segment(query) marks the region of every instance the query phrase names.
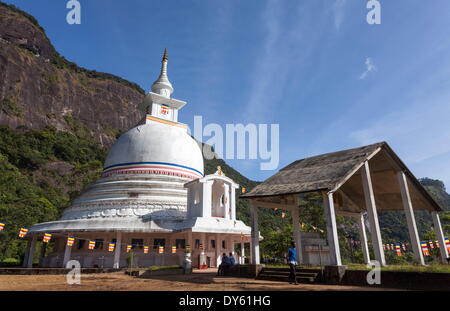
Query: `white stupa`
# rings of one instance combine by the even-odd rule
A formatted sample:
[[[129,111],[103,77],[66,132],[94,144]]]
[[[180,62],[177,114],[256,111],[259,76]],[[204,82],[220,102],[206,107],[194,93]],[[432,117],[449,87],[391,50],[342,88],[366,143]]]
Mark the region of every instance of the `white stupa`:
[[[40,259],[40,265],[48,267],[63,267],[71,258],[80,261],[82,267],[127,267],[127,250],[135,254],[135,264],[140,266],[181,264],[187,244],[192,251],[193,266],[216,266],[222,252],[233,252],[235,243],[246,243],[252,229],[235,218],[235,191],[239,186],[220,172],[204,177],[202,153],[198,143],[187,133],[187,125],[178,122],[178,111],[187,103],[170,97],[174,90],[167,76],[168,57],[165,49],[160,75],[140,106],[146,117],[135,127],[121,135],[109,151],[101,178],[89,186],[64,212],[60,220],[35,225],[29,230],[30,246],[24,265],[31,267],[36,242],[40,242],[45,233],[52,234],[51,241],[55,243],[52,253]],[[67,246],[67,240],[70,236],[76,240],[73,246]],[[90,241],[95,241],[94,250],[88,247]],[[163,245],[163,253],[158,252]],[[110,244],[115,247],[111,252]]]

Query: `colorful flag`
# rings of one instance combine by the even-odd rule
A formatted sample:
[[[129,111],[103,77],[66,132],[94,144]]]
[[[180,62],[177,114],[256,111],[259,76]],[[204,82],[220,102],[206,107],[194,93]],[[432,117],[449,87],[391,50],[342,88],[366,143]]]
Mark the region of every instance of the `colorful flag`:
[[[161,114],[166,115],[169,113],[169,106],[164,104],[162,104],[161,107]]]
[[[405,251],[406,253],[407,249],[405,243],[402,243],[402,247],[403,251]]]
[[[242,193],[246,193],[246,188],[244,187],[242,187]]]
[[[177,252],[177,247],[176,246],[172,246],[172,254]]]
[[[144,254],[147,254],[149,251],[149,246],[144,246],[143,249]]]
[[[0,223],[0,230],[1,232],[4,228],[5,224],[4,223]]]
[[[427,244],[427,242],[423,241],[422,240],[421,245],[422,251],[425,256],[429,256],[430,255],[429,252]]]
[[[67,242],[67,246],[71,247],[72,246],[73,246],[75,240],[76,239],[72,237],[68,237]]]
[[[94,240],[90,240],[89,242],[88,249],[93,250],[95,247],[96,241]]]
[[[113,252],[115,248],[115,243],[109,243],[108,247],[108,251],[111,252]]]
[[[437,248],[441,247],[440,246],[439,242],[437,239],[435,242]]]
[[[131,250],[132,246],[131,244],[128,244],[126,250],[126,252],[129,252]]]
[[[446,246],[448,252],[450,253],[450,242],[448,237],[446,237],[444,238]]]
[[[164,246],[159,246],[159,251],[157,251],[161,254],[164,253]]]
[[[396,247],[397,256],[402,256],[401,250],[401,246],[400,243],[397,243],[395,247]]]
[[[383,244],[383,250],[386,250],[386,246],[387,245]]]
[[[26,228],[21,228],[19,233],[19,237],[21,238],[25,237],[26,233],[27,235],[28,229]]]
[[[394,244],[390,244],[390,245],[392,252],[395,248],[394,249]]]
[[[433,241],[429,241],[429,245],[431,249],[434,249],[434,246]]]
[[[43,242],[48,243],[49,243],[50,240],[52,236],[52,234],[46,233],[45,233],[43,238]]]

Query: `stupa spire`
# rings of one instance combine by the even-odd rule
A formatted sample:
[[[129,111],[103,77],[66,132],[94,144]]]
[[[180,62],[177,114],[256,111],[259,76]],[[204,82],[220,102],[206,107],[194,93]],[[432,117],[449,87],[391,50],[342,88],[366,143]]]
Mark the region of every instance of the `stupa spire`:
[[[159,94],[165,97],[170,98],[170,96],[173,92],[174,91],[173,87],[168,78],[167,73],[168,56],[167,49],[165,48],[162,60],[161,72],[157,80],[153,83],[152,88],[152,92]]]

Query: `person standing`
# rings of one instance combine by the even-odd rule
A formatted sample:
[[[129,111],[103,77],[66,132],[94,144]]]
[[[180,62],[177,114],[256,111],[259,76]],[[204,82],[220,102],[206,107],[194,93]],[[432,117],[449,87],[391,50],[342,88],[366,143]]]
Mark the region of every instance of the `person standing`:
[[[296,247],[294,242],[291,242],[291,246],[288,251],[288,262],[290,269],[290,273],[288,279],[290,284],[294,283],[295,285],[299,285],[298,284],[296,276],[297,256],[297,252]]]

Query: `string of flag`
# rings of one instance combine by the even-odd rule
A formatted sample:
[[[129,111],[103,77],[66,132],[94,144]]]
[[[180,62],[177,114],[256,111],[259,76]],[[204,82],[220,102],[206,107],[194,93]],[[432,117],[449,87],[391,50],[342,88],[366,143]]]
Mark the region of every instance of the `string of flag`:
[[[402,251],[406,253],[408,243],[396,243],[395,245],[392,243],[383,244],[383,250],[394,251],[396,252],[398,256],[402,256]],[[421,241],[420,245],[422,251],[425,256],[430,256],[430,249],[439,248],[440,244],[438,240],[433,241],[431,240],[429,241]],[[70,235],[67,239],[67,246],[72,247],[76,239],[81,240],[88,240],[81,238],[76,238]],[[45,243],[49,243],[54,235],[58,235],[59,234],[44,233],[43,240],[41,240]],[[21,227],[18,234],[19,238],[23,238],[28,234],[29,229],[25,227]],[[450,255],[450,241],[448,237],[444,237],[445,247]],[[95,249],[96,244],[96,240],[89,240],[88,249],[92,250]],[[115,251],[116,244],[114,243],[108,243],[108,251],[111,252]],[[158,249],[158,253],[164,253],[164,246],[157,245],[153,245],[153,247]],[[150,247],[147,245],[141,245],[143,248],[143,252],[147,255],[150,251]],[[134,244],[128,244],[126,248],[126,253],[133,249]],[[4,230],[6,223],[4,222],[0,222],[0,232]],[[172,245],[171,249],[171,253],[177,253],[177,247]],[[313,229],[323,231],[319,228],[310,225]],[[199,249],[202,250],[204,245],[200,244]],[[285,218],[285,213],[282,211],[282,218]],[[185,246],[186,250],[190,250],[190,246]],[[302,228],[307,224],[301,223]],[[243,236],[241,233],[241,239]]]

